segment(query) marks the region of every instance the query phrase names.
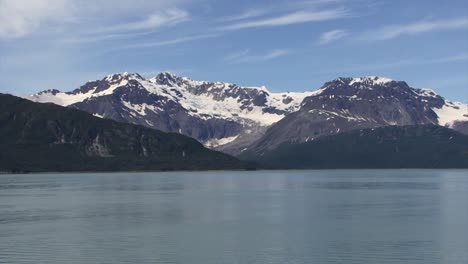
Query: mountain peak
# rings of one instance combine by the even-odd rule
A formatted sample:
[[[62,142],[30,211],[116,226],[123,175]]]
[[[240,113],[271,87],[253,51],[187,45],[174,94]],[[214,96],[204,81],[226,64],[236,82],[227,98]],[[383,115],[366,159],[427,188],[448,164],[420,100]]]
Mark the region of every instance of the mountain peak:
[[[154,79],[153,77],[152,81],[162,85],[166,85],[173,86],[178,84],[181,80],[182,79],[173,73],[167,71],[159,73]]]
[[[44,90],[36,94],[41,95],[46,94],[57,95],[55,94],[60,93],[60,90],[54,89],[46,89],[48,90]]]
[[[356,92],[364,90],[373,90],[374,88],[389,88],[400,87],[406,89],[411,89],[405,82],[396,81],[392,79],[384,77],[376,76],[365,76],[363,77],[339,77],[331,81],[327,82],[323,85],[319,91],[323,92],[326,91],[336,93],[337,90],[345,93],[348,93],[352,91]],[[376,90],[382,90],[378,89]]]
[[[162,71],[164,72],[160,72],[157,76],[162,76],[175,78],[179,77],[174,73],[169,71]]]
[[[376,85],[384,85],[394,81],[394,80],[389,78],[376,76],[366,76],[364,77],[352,78],[351,83],[350,81],[349,85],[352,85],[356,83],[360,83]]]
[[[385,85],[389,83],[396,81],[394,80],[386,77],[376,76],[364,76],[362,77],[340,77],[332,81],[333,82],[339,82],[344,83],[351,86],[355,84],[374,85]]]
[[[116,73],[108,75],[102,80],[109,82],[114,82],[123,80],[136,79],[143,79],[143,77],[137,73],[133,73],[124,72],[120,73]]]
[[[415,89],[417,93],[419,93],[421,96],[426,97],[436,97],[440,96],[433,90],[428,88],[422,88],[418,89]]]

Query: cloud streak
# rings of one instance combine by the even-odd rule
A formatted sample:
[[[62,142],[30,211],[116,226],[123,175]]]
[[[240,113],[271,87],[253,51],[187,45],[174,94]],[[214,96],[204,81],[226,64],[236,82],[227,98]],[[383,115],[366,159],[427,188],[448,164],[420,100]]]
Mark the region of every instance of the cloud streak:
[[[259,17],[268,13],[271,11],[269,8],[259,8],[257,9],[253,9],[247,10],[237,15],[224,17],[218,20],[225,22],[229,22],[242,20]]]
[[[158,47],[178,44],[198,40],[217,37],[220,34],[207,34],[203,35],[196,35],[188,36],[177,38],[167,40],[153,41],[142,42],[134,44],[121,46],[112,49],[108,49],[108,51],[113,50],[135,49],[148,48]]]
[[[436,59],[429,62],[436,63],[440,63],[457,62],[468,61],[468,53],[461,53],[456,55],[443,58]]]
[[[251,28],[268,27],[284,26],[288,25],[323,21],[336,19],[345,17],[349,15],[349,10],[342,8],[338,8],[334,9],[331,9],[319,11],[297,11],[273,17],[268,18],[237,22],[230,25],[224,26],[219,28],[219,30],[238,30]]]
[[[417,22],[408,24],[403,24],[386,26],[382,28],[376,30],[363,33],[360,39],[363,40],[373,41],[386,40],[397,38],[401,36],[408,35],[410,36],[434,31],[453,30],[460,29],[464,29],[468,28],[468,17],[462,17],[464,18],[459,18],[444,20],[422,21]]]
[[[250,50],[245,50],[232,54],[229,55],[225,57],[225,61],[229,63],[235,63],[233,64],[241,63],[245,63],[260,62],[272,60],[286,55],[290,53],[290,51],[285,49],[276,49],[263,54],[251,54]]]
[[[139,0],[128,1],[124,0],[104,0],[84,1],[62,0],[0,0],[0,40],[11,39],[17,39],[34,35],[42,35],[46,34],[50,37],[59,36],[89,36],[101,34],[120,34],[132,32],[154,30],[166,26],[173,26],[191,19],[188,11],[176,7],[176,5],[189,0],[155,0],[151,1]]]
[[[327,44],[334,41],[338,40],[347,36],[348,34],[346,31],[342,30],[334,30],[323,33],[318,40],[318,44],[321,45]]]
[[[188,21],[191,18],[188,12],[184,10],[173,8],[175,9],[168,9],[161,11],[155,12],[146,17],[145,19],[138,21],[102,28],[93,33],[108,32],[123,32],[145,30],[149,30],[154,29],[165,26],[172,26],[182,22]]]

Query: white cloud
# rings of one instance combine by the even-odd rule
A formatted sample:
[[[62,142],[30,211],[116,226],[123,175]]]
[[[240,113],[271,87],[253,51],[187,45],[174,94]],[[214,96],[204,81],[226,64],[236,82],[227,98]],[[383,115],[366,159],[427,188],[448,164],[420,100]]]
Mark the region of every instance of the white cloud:
[[[70,8],[68,0],[29,0],[25,1],[21,0],[0,0],[0,39],[12,39],[25,36],[37,30],[41,25],[49,22],[66,21],[69,14]]]
[[[182,3],[190,0],[154,0],[150,1],[144,0],[82,0],[78,1],[70,0],[0,0],[0,40],[26,37],[34,33],[38,34],[60,32],[61,37],[74,36],[89,36],[106,33],[114,34],[156,29],[165,26],[172,26],[190,19],[190,14],[185,10],[176,7]]]
[[[251,54],[250,50],[245,50],[231,54],[225,57],[225,61],[229,62],[230,63],[242,63],[259,62],[266,61],[278,58],[286,55],[290,53],[290,51],[285,49],[276,49],[263,54]]]
[[[332,9],[319,11],[297,11],[285,14],[279,16],[262,19],[258,19],[249,21],[244,21],[225,26],[218,28],[221,30],[236,30],[249,28],[282,26],[302,23],[323,21],[341,18],[346,17],[349,13],[347,9],[341,8],[336,9]]]
[[[327,44],[347,36],[348,34],[346,31],[342,30],[331,30],[333,31],[329,31],[322,34],[319,39],[318,44],[323,45],[323,44]]]
[[[439,20],[427,21],[423,21],[407,24],[394,25],[386,26],[377,30],[364,33],[361,37],[361,39],[366,40],[386,40],[395,38],[399,37],[403,35],[414,35],[434,31],[451,30],[468,28],[468,18],[455,18],[457,19]]]

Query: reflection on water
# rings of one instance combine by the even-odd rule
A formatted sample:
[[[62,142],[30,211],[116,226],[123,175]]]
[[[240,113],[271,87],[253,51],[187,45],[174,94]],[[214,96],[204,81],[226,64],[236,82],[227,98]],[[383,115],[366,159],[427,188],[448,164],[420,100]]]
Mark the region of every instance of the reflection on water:
[[[320,263],[468,263],[468,172],[460,170],[338,170],[334,171],[203,172],[80,174],[0,175],[0,263]]]

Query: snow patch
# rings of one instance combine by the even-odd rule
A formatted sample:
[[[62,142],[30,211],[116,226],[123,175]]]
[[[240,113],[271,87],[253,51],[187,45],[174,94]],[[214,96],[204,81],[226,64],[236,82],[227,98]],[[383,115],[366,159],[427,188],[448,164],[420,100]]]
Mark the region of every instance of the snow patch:
[[[231,137],[227,137],[218,139],[214,138],[215,139],[211,139],[205,142],[204,145],[208,148],[212,148],[220,146],[225,145],[232,142],[237,139],[239,135],[238,135]]]
[[[438,121],[439,125],[443,126],[452,127],[455,122],[458,121],[468,121],[468,105],[462,103],[446,101],[444,105],[440,108],[432,108],[432,110],[436,113],[438,117]]]
[[[142,104],[132,104],[126,101],[122,101],[123,105],[130,110],[134,113],[136,113],[141,116],[146,116],[148,111],[150,111],[156,113],[164,110],[154,105],[149,105],[144,103]]]
[[[52,103],[63,106],[68,106],[76,103],[85,101],[85,100],[90,98],[108,95],[112,94],[116,88],[126,85],[129,82],[126,80],[121,80],[120,82],[112,85],[106,90],[95,93],[97,86],[85,93],[79,93],[73,94],[71,93],[59,92],[54,95],[52,92],[48,91],[43,92],[29,96],[25,98],[32,101],[42,103]]]

